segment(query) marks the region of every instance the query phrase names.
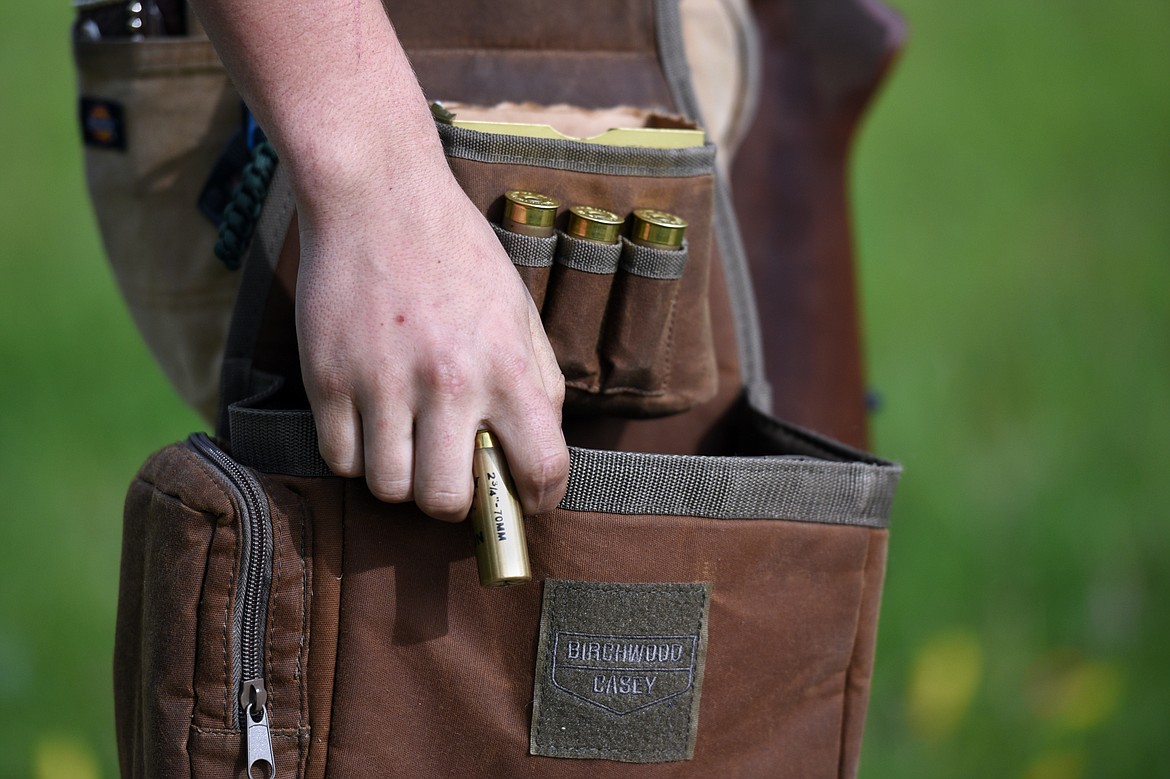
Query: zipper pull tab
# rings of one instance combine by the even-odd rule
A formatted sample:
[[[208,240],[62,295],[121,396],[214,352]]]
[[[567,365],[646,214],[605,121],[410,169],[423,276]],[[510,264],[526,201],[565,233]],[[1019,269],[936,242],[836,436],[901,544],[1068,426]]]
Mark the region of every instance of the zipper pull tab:
[[[247,772],[250,779],[272,779],[275,775],[275,765],[266,704],[267,696],[262,679],[245,681],[241,697],[241,703],[245,717],[245,740],[247,756]],[[255,774],[252,770],[258,765],[262,766],[259,773]]]

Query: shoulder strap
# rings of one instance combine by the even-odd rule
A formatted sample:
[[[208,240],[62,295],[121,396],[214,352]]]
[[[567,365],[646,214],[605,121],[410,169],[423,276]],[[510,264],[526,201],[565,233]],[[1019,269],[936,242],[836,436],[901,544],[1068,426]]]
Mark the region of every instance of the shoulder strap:
[[[747,260],[728,186],[717,171],[715,215],[716,225],[715,236],[722,258],[735,321],[741,376],[751,405],[763,411],[771,411],[771,391],[766,378],[759,321]],[[681,111],[702,125],[703,119],[700,113],[684,51],[678,0],[655,0],[656,28],[660,63],[675,102]]]

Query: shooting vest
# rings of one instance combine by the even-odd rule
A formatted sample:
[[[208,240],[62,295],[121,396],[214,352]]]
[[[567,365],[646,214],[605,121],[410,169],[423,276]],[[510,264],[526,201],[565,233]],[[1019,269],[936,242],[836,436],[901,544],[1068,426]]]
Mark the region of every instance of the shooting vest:
[[[468,528],[429,521],[412,505],[382,505],[359,481],[334,477],[321,459],[299,380],[293,311],[298,245],[292,194],[278,166],[245,261],[225,349],[216,438],[200,434],[161,450],[146,462],[127,496],[115,660],[118,739],[123,776],[717,776],[850,777],[856,773],[897,465],[774,418],[746,257],[713,145],[662,150],[488,133],[435,124],[455,177],[489,222],[502,223],[502,192],[522,188],[623,213],[648,205],[687,217],[687,241],[683,253],[624,242],[600,249],[560,232],[551,239],[499,234],[536,301],[567,378],[565,433],[572,450],[569,490],[557,510],[526,519],[534,581],[504,590],[480,588]],[[518,110],[568,110],[581,122],[619,107],[653,126],[689,127],[702,123],[686,62],[678,4],[672,0],[598,0],[589,4],[441,0],[385,3],[428,97],[510,117]],[[205,48],[178,41],[174,50],[79,51],[79,62],[122,57],[149,69],[193,61],[189,77],[213,91],[222,80]],[[225,123],[235,97],[222,89],[209,116]],[[113,160],[89,163],[95,187]]]

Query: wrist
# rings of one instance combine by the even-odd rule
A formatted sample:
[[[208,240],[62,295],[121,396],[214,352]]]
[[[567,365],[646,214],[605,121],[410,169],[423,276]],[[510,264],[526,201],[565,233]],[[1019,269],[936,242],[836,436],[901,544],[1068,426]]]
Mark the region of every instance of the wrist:
[[[322,128],[277,143],[282,162],[286,163],[299,207],[310,216],[358,210],[391,197],[398,199],[445,191],[453,181],[439,138],[428,112],[424,122],[400,121],[401,113],[386,112],[385,120],[344,127]]]

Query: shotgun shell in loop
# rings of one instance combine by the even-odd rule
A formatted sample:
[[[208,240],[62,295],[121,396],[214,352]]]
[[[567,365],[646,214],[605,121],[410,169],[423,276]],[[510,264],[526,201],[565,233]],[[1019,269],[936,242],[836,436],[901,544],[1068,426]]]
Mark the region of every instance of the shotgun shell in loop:
[[[561,204],[555,199],[539,193],[523,190],[510,190],[505,193],[504,213],[503,218],[505,229],[522,234],[539,237],[547,237],[553,234],[557,210]]]
[[[502,587],[530,581],[531,575],[521,506],[502,450],[498,447],[491,433],[481,429],[476,436],[473,464],[474,494],[471,512],[471,520],[480,582],[483,587]]]
[[[659,210],[646,208],[635,210],[630,240],[636,244],[653,248],[672,250],[677,250],[682,247],[688,223],[679,216]]]
[[[569,208],[570,214],[566,232],[574,237],[607,244],[613,244],[618,242],[621,227],[624,221],[620,216],[608,210],[591,206],[579,205]]]

